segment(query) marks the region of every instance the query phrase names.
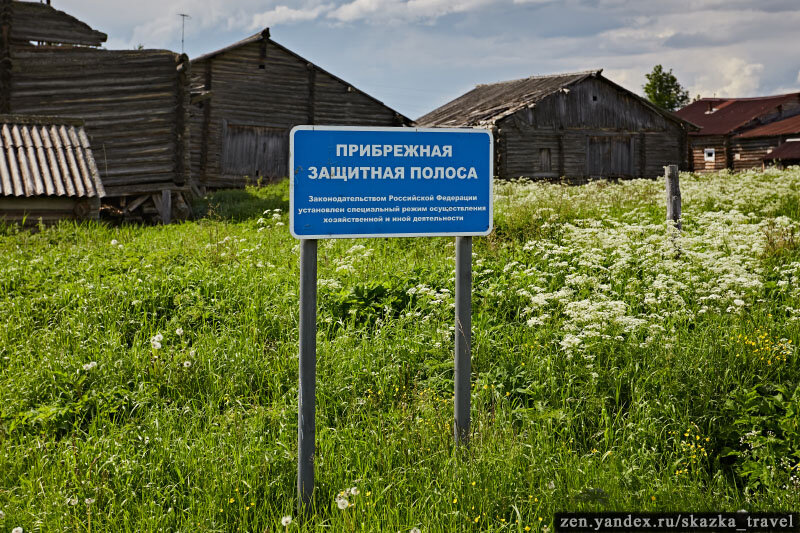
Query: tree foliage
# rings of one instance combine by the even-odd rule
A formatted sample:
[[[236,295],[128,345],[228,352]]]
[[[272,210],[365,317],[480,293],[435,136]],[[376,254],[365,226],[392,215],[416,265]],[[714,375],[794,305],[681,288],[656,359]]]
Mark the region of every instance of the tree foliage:
[[[690,102],[688,91],[684,89],[673,74],[671,69],[666,72],[660,64],[654,67],[651,73],[646,74],[647,82],[643,87],[646,96],[651,102],[660,107],[670,111],[674,111],[684,106]]]

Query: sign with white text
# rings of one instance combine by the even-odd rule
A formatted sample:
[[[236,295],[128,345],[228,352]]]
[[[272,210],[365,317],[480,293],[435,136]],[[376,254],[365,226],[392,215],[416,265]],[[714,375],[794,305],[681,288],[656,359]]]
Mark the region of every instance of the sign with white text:
[[[452,236],[476,236],[489,234],[492,229],[493,142],[491,132],[483,129],[390,128],[296,126],[290,133],[290,231],[297,239],[379,237]]]

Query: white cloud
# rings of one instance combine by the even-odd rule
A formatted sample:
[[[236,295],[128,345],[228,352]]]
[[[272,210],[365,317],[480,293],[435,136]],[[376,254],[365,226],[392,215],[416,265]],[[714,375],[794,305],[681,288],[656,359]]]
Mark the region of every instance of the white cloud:
[[[719,60],[710,64],[708,72],[697,76],[691,88],[691,94],[700,94],[704,96],[733,97],[741,97],[758,96],[761,83],[761,76],[764,70],[764,65],[760,63],[749,63],[742,58],[732,57]]]
[[[464,13],[496,2],[497,0],[361,0],[353,0],[350,2],[342,5],[328,14],[330,18],[343,22],[352,22],[360,20],[368,20],[374,22],[381,22],[391,20],[398,20],[415,21],[424,20],[431,22],[442,16],[455,13]]]
[[[296,9],[290,8],[284,5],[279,5],[268,11],[253,15],[249,28],[254,29],[277,25],[297,22],[310,21],[315,19],[325,12],[331,10],[332,5],[320,5],[312,8],[302,9]]]
[[[796,80],[799,85],[800,83],[800,71],[798,71],[798,74]]]

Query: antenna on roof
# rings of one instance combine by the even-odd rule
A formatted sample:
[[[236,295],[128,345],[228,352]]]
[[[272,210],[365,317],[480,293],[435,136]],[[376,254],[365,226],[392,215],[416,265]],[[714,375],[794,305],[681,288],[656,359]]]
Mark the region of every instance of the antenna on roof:
[[[187,18],[191,18],[190,15],[182,13],[177,14],[182,18],[182,22],[181,43],[181,52],[183,55],[184,51],[184,45],[185,25],[185,21]]]

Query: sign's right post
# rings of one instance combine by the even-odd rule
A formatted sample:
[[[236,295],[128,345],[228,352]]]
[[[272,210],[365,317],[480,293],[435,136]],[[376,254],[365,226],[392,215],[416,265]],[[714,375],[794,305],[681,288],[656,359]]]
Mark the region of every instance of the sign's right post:
[[[455,350],[454,373],[454,412],[455,416],[454,429],[455,442],[459,444],[467,444],[469,440],[470,428],[471,386],[471,313],[472,257],[472,236],[461,236],[456,238],[455,246],[456,250],[455,303]]]

